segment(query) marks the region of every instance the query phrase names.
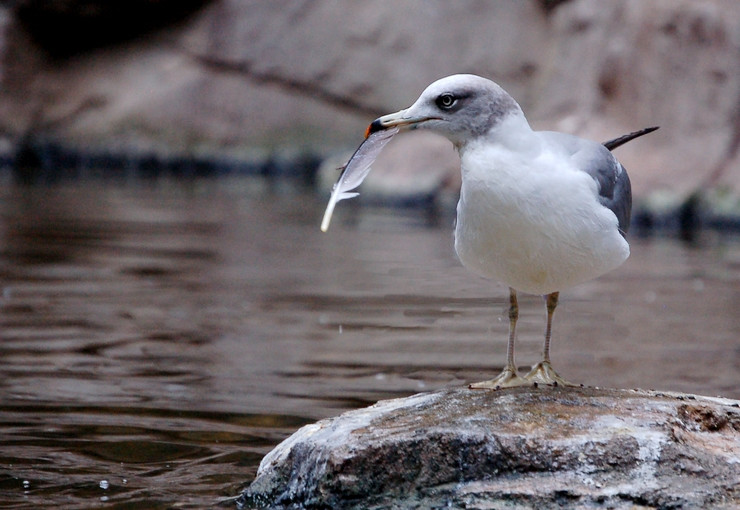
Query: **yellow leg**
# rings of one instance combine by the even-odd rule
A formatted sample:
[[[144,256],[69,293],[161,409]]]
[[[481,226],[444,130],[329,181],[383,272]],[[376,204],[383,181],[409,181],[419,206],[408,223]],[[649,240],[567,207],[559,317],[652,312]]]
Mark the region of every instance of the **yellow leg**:
[[[552,323],[554,312],[558,304],[559,292],[554,292],[546,296],[547,320],[545,334],[545,340],[543,352],[543,360],[532,367],[532,370],[523,378],[530,383],[544,384],[556,386],[580,386],[569,382],[558,375],[556,371],[552,368],[550,358],[550,347],[552,331]]]
[[[518,318],[518,304],[516,292],[513,288],[510,288],[509,327],[509,338],[507,346],[507,362],[506,366],[500,375],[491,380],[474,383],[469,386],[472,389],[497,389],[521,386],[532,384],[518,375],[514,359],[514,346],[516,338],[516,325]]]

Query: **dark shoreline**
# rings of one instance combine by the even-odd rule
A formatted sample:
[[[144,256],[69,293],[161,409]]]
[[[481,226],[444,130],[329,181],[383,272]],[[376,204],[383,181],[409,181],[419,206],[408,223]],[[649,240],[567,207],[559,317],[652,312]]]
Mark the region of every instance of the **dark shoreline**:
[[[0,150],[0,174],[5,182],[10,181],[20,185],[50,185],[86,179],[134,182],[168,178],[183,179],[237,177],[260,177],[269,181],[286,180],[298,186],[316,189],[319,169],[325,157],[317,152],[277,150],[247,159],[232,156],[188,155],[179,153],[165,154],[153,151],[139,152],[103,149],[83,151],[52,141],[36,140],[22,142],[12,150]],[[740,207],[730,211],[720,210],[707,190],[697,190],[687,197],[672,197],[673,206],[657,208],[651,205],[649,200],[638,200],[634,206],[631,225],[632,234],[644,237],[655,235],[676,236],[692,243],[702,232],[740,233]],[[450,207],[439,205],[436,194],[385,199],[369,196],[365,197],[365,204],[407,208],[429,209]]]

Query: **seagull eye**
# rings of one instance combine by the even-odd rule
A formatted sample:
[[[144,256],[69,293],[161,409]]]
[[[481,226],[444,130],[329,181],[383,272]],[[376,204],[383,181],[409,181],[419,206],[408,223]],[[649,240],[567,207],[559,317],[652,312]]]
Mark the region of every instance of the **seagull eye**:
[[[456,104],[458,100],[454,95],[449,93],[445,93],[440,95],[435,101],[437,106],[441,109],[447,110],[451,108]]]

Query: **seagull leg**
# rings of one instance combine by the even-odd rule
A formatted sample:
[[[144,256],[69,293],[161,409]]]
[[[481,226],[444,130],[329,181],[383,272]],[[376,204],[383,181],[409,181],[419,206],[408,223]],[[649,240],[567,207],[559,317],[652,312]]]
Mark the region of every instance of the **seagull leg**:
[[[557,374],[557,372],[552,368],[550,358],[550,346],[552,330],[552,323],[554,312],[558,304],[559,292],[554,292],[546,295],[547,320],[545,334],[545,339],[543,353],[543,360],[534,366],[530,372],[523,378],[527,381],[538,384],[546,384],[556,386],[579,386],[565,380]]]
[[[514,359],[514,346],[516,338],[516,325],[518,317],[518,304],[516,292],[513,288],[510,288],[509,327],[509,338],[507,346],[507,363],[502,373],[495,378],[491,380],[474,383],[469,386],[472,389],[496,389],[521,386],[531,383],[518,375]]]

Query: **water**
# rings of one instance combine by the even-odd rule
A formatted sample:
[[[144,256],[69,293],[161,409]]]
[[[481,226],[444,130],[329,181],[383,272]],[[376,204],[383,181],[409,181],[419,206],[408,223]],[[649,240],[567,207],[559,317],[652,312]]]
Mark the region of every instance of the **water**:
[[[449,217],[428,212],[358,208],[359,201],[342,203],[328,235],[318,231],[325,198],[288,186],[238,179],[140,184],[83,184],[23,189],[5,185],[0,193],[0,508],[234,508],[234,499],[253,478],[261,457],[300,425],[383,399],[492,377],[505,361],[507,288],[467,273],[454,258]],[[740,240],[709,233],[696,248],[668,239],[632,240],[633,255],[622,268],[600,279],[563,292],[555,323],[553,362],[564,377],[590,385],[652,388],[740,398]],[[518,360],[523,367],[538,361],[545,310],[541,298],[522,296]]]

